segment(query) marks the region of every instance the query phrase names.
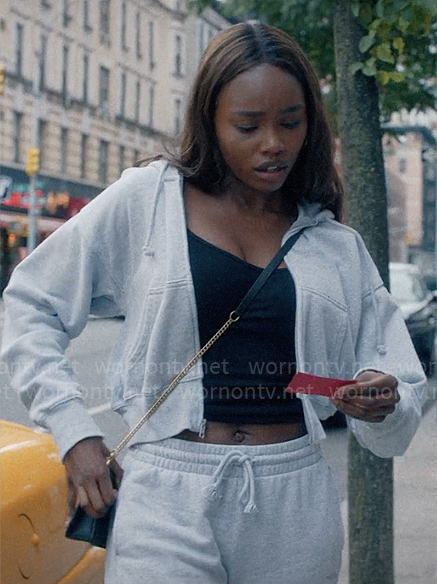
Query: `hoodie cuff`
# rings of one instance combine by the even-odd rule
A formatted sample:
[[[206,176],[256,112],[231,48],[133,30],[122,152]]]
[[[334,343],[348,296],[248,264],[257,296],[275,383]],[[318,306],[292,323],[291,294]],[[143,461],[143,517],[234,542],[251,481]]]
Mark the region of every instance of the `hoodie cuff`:
[[[395,407],[395,411],[387,416],[385,420],[381,422],[371,423],[348,417],[348,423],[350,428],[360,444],[381,458],[389,458],[403,455],[407,449],[416,431],[421,416],[413,416],[409,415],[409,410],[406,399],[402,397]]]
[[[82,440],[93,437],[103,437],[104,435],[82,402],[78,400],[70,400],[51,410],[44,421],[44,425],[46,425],[52,434],[59,451],[60,460],[62,461],[67,452],[76,444]]]

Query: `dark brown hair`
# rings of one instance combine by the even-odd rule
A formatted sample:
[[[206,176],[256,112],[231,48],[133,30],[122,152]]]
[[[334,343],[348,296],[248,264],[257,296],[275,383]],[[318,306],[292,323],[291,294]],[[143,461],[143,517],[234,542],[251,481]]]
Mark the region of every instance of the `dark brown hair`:
[[[281,30],[265,24],[238,23],[225,30],[210,43],[203,57],[191,90],[184,126],[179,139],[179,154],[166,156],[183,174],[193,184],[209,193],[219,192],[226,173],[226,167],[219,150],[214,127],[215,114],[218,97],[223,87],[238,75],[257,65],[268,64],[277,67],[294,76],[302,86],[306,103],[308,124],[307,137],[294,166],[282,189],[285,204],[307,201],[319,202],[323,208],[331,209],[338,220],[342,218],[343,204],[343,188],[334,164],[334,143],[327,119],[317,76],[311,64],[296,42]]]

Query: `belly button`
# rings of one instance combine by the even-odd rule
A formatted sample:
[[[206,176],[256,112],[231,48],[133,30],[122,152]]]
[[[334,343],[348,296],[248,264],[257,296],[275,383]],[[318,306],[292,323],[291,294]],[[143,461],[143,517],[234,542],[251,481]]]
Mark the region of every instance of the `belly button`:
[[[242,443],[245,439],[245,437],[246,437],[244,432],[240,430],[236,430],[232,436],[232,440],[238,443]]]

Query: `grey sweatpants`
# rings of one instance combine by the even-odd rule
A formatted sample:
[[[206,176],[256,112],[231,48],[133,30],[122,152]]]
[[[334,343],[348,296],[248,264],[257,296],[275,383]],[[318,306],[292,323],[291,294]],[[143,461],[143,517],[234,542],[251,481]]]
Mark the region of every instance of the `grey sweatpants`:
[[[124,461],[125,472],[119,494],[114,528],[109,542],[105,584],[336,584],[340,568],[343,533],[338,495],[329,469],[322,457],[319,445],[310,445],[306,436],[292,441],[263,446],[240,446],[214,445],[174,439],[131,447]]]

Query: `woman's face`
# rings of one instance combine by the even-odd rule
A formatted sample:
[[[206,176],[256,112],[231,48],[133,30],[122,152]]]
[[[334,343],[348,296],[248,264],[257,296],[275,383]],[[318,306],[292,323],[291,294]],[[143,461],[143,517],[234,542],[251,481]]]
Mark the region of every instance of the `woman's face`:
[[[304,94],[301,86],[295,77],[279,68],[266,64],[254,67],[240,74],[227,84],[219,94],[214,122],[218,145],[231,177],[241,186],[266,194],[275,192],[281,188],[295,163],[307,133],[307,120]]]

